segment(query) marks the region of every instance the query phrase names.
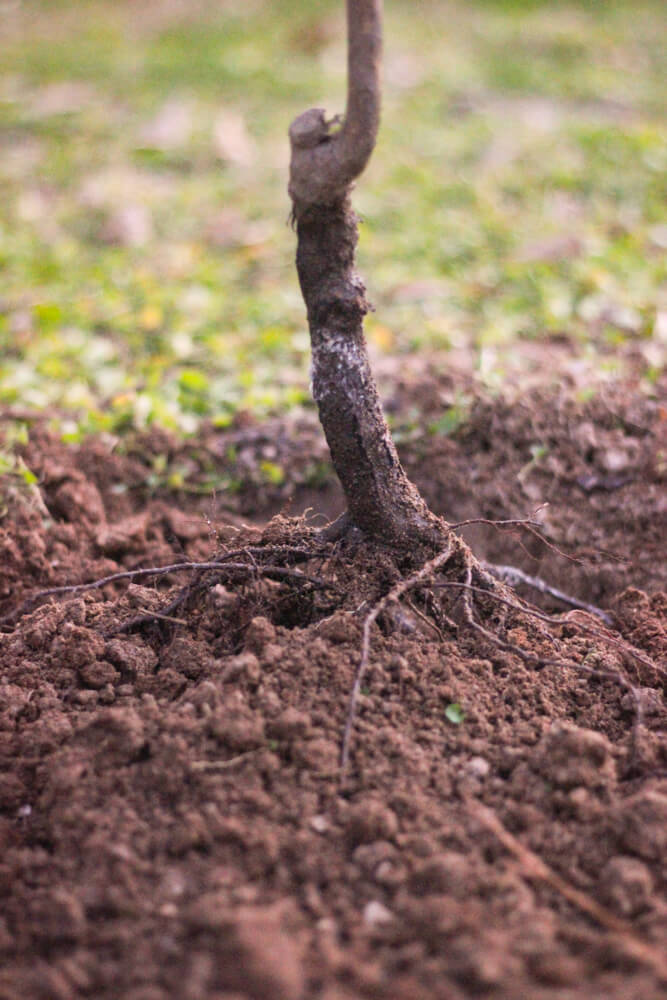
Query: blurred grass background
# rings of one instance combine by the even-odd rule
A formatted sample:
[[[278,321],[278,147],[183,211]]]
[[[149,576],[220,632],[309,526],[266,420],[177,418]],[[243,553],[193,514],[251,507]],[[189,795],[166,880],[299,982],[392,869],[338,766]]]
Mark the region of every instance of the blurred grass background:
[[[308,332],[293,265],[294,235],[287,224],[287,128],[292,118],[309,106],[344,109],[345,49],[343,2],[127,0],[0,0],[0,408],[52,409],[62,432],[72,440],[92,430],[119,431],[153,422],[188,433],[205,417],[224,426],[241,407],[262,414],[308,405]],[[547,380],[549,348],[557,343],[599,371],[618,372],[631,357],[648,392],[661,369],[667,344],[667,135],[665,119],[667,8],[662,2],[501,2],[497,0],[386,0],[384,115],[377,153],[354,198],[363,220],[359,261],[377,311],[368,321],[373,352],[398,361],[415,352],[440,364],[455,360],[492,386],[541,348]]]

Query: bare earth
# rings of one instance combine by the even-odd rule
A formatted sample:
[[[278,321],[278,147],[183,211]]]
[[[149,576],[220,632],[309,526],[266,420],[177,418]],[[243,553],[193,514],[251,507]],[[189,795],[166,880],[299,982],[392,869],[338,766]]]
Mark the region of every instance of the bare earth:
[[[88,581],[123,570],[214,558],[223,550],[297,547],[309,531],[296,517],[308,506],[331,517],[342,507],[317,426],[310,418],[259,425],[245,419],[225,431],[205,430],[183,445],[156,431],[118,447],[102,440],[64,446],[35,419],[23,457],[40,478],[38,492],[7,487],[0,541],[0,999],[65,1000],[82,997],[134,1000],[444,1000],[474,997],[543,1000],[658,1000],[667,982],[667,746],[665,742],[665,492],[667,411],[631,383],[599,389],[587,402],[569,386],[477,400],[450,435],[422,432],[470,388],[458,380],[424,375],[391,385],[387,408],[396,415],[402,460],[434,510],[450,520],[536,518],[547,544],[528,529],[475,524],[462,530],[477,555],[493,563],[511,564],[615,615],[616,632],[578,610],[551,631],[585,667],[536,666],[455,625],[436,628],[416,592],[374,629],[347,775],[339,779],[340,740],[360,651],[363,617],[395,579],[395,567],[359,544],[293,565],[317,582],[245,572],[217,579],[213,570],[173,611],[164,610],[194,574],[177,573],[50,598],[17,617],[14,612],[39,589]],[[505,633],[510,642],[547,659],[542,621]],[[188,493],[155,480],[156,454],[185,471]],[[521,594],[551,613],[570,609],[524,589]],[[206,485],[215,476],[233,479],[235,491],[213,493]],[[419,415],[410,428],[399,421],[412,407]]]

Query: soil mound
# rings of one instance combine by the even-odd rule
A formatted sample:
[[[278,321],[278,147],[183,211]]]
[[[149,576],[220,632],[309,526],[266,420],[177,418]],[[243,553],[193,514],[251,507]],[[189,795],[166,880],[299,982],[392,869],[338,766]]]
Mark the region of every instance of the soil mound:
[[[202,1000],[445,1000],[483,996],[495,998],[655,1000],[665,987],[667,807],[665,720],[664,408],[632,391],[608,389],[582,404],[573,393],[536,390],[515,401],[482,399],[458,416],[461,384],[424,379],[394,386],[389,408],[404,413],[419,399],[419,421],[397,429],[403,460],[434,510],[453,520],[527,518],[541,528],[471,523],[461,528],[477,553],[492,563],[509,563],[609,612],[615,629],[578,610],[552,628],[536,617],[523,624],[497,610],[507,648],[486,644],[457,618],[434,620],[417,591],[377,622],[359,701],[350,767],[340,780],[340,744],[368,611],[395,582],[397,568],[360,544],[303,556],[318,520],[286,519],[309,506],[335,515],[341,503],[314,423],[244,423],[179,443],[156,431],[135,440],[62,445],[36,421],[21,455],[40,485],[3,481],[0,557],[0,999],[69,1000],[73,997]],[[147,567],[211,561],[223,552],[228,566],[124,579],[26,604],[40,588],[69,586]],[[565,609],[555,597],[521,590],[551,612]],[[551,642],[566,644],[568,663],[554,666]]]

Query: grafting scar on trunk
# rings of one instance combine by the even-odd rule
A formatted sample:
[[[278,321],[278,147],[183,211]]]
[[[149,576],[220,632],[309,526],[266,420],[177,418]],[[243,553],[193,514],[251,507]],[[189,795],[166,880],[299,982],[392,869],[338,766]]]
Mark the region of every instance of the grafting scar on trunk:
[[[342,127],[337,131],[321,109],[312,109],[299,116],[290,127],[291,159],[289,188],[297,234],[297,271],[308,315],[312,352],[312,390],[335,468],[343,488],[352,522],[370,538],[396,549],[408,550],[416,544],[432,544],[442,536],[444,526],[429,510],[402,468],[385,420],[369,363],[362,323],[368,308],[364,285],[355,268],[355,251],[358,239],[357,220],[350,203],[351,182],[362,172],[374,148],[379,121],[380,92],[381,0],[347,0],[348,49],[348,93],[346,113]]]

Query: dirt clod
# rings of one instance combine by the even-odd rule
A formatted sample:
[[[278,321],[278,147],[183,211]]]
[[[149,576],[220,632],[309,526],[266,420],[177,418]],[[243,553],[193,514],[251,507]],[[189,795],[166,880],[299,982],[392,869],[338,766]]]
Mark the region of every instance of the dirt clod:
[[[633,916],[650,905],[653,888],[653,880],[650,872],[646,865],[636,858],[624,856],[616,856],[611,858],[601,873],[600,884],[602,898],[624,917]]]
[[[609,742],[600,733],[580,728],[569,723],[557,722],[551,728],[539,745],[536,754],[538,768],[543,775],[557,786],[572,788],[576,786],[595,787],[613,782],[615,778],[615,769]]]
[[[619,808],[617,817],[620,839],[626,849],[649,861],[665,857],[667,852],[667,794],[654,789],[646,789],[624,802]]]

